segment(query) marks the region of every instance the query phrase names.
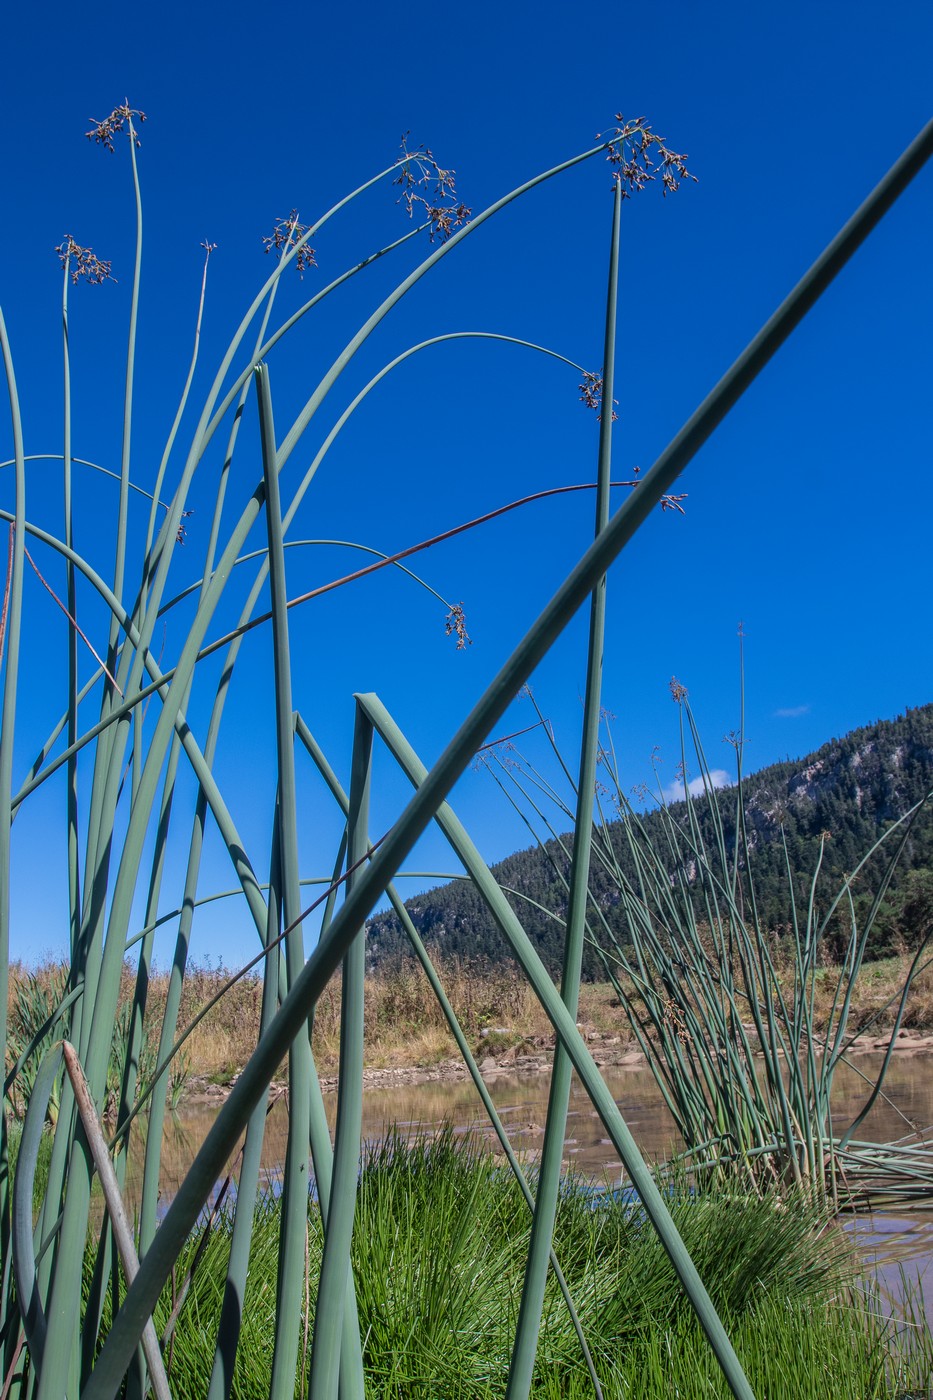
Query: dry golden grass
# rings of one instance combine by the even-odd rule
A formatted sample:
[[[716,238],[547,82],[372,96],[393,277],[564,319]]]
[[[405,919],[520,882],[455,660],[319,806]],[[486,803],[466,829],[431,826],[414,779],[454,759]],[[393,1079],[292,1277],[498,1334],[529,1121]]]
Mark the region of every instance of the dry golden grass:
[[[415,963],[401,962],[367,978],[365,1009],[366,1062],[369,1067],[431,1066],[456,1054],[456,1047],[423,973]],[[508,963],[494,969],[452,961],[439,961],[438,970],[448,996],[472,1045],[481,1051],[484,1030],[504,1031],[496,1043],[542,1045],[550,1040],[551,1027],[523,976]],[[249,975],[233,985],[196,1028],[185,1046],[190,1076],[225,1084],[242,1068],[257,1042],[263,984]],[[882,1010],[896,996],[909,964],[904,956],[865,965],[858,983],[851,1023],[853,1030],[878,1012],[882,1013],[870,1029],[879,1034],[893,1024],[894,1010]],[[610,984],[595,983],[581,987],[579,1021],[584,1030],[601,1036],[628,1035],[625,1018]],[[318,1068],[326,1074],[336,1069],[339,1048],[340,974],[326,988],[316,1011],[313,1042]],[[232,974],[226,969],[194,965],[187,970],[179,1026],[185,1028]],[[11,1027],[16,1022],[17,987],[31,983],[57,999],[64,971],[58,964],[48,963],[31,971],[16,963],[11,966],[9,1008]],[[915,1030],[933,1030],[933,967],[920,975],[911,991],[903,1026]],[[147,1011],[150,1044],[154,1052],[168,987],[168,974],[155,973],[150,986]],[[816,1020],[819,1025],[829,1014],[837,970],[828,968],[817,973]],[[131,1001],[136,973],[128,964],[124,971],[121,1006]]]
[[[372,1067],[433,1064],[456,1053],[456,1046],[422,969],[416,963],[400,962],[366,978],[364,1030],[367,1062]],[[549,1024],[526,982],[515,969],[507,966],[494,970],[451,960],[436,964],[444,989],[468,1038],[477,1043],[483,1030],[493,1027],[506,1027],[519,1039],[549,1034]],[[323,1070],[337,1065],[341,982],[339,974],[329,984],[317,1008],[314,1026],[315,1057]]]

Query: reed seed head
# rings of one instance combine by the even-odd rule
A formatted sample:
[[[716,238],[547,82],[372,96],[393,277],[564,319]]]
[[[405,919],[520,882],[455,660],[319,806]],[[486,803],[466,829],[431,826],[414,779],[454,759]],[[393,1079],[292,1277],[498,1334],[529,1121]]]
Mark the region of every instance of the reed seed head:
[[[604,384],[603,371],[597,372],[583,371],[583,381],[579,384],[580,394],[580,401],[584,402],[586,406],[597,413],[597,421],[601,421],[602,411],[602,400]],[[618,415],[613,407],[611,422],[618,421]],[[613,405],[618,404],[618,400],[613,399]]]
[[[396,202],[405,204],[410,218],[414,217],[416,206],[420,216],[423,212],[430,227],[430,239],[433,243],[437,235],[445,242],[455,229],[469,222],[472,210],[458,199],[455,186],[455,170],[440,167],[429,148],[422,145],[409,151],[407,131],[399,142],[404,156],[393,184],[401,186],[402,192]]]
[[[615,113],[615,119],[618,124],[613,132],[598,134],[599,139],[608,135],[610,142],[607,151],[607,159],[612,166],[614,180],[621,183],[623,198],[631,196],[659,177],[663,186],[663,194],[676,191],[684,179],[697,182],[697,178],[686,168],[687,155],[674,152],[665,145],[665,138],[655,134],[644,116],[626,122],[621,113]]]
[[[669,996],[665,1002],[663,1017],[665,1023],[683,1045],[687,1045],[691,1039],[682,1009],[675,998]]]
[[[71,278],[72,283],[76,285],[82,279],[92,285],[99,285],[108,280],[116,281],[112,274],[112,262],[98,258],[91,249],[81,247],[70,235],[66,235],[63,242],[55,248],[63,267]]]
[[[182,513],[176,533],[176,544],[186,545],[187,530],[184,521],[192,516],[194,512],[193,510],[185,510]]]
[[[462,650],[473,643],[467,631],[463,603],[459,602],[451,606],[445,621],[445,636],[457,635],[456,649]]]
[[[84,134],[88,138],[114,152],[113,138],[127,125],[137,148],[142,145],[132,121],[133,117],[138,118],[140,124],[147,120],[145,113],[129,107],[127,98],[123,104],[116,107],[107,118],[102,121],[90,117],[93,124],[92,128]]]
[[[309,227],[298,222],[298,209],[293,209],[287,218],[276,220],[272,234],[262,238],[265,254],[275,250],[280,257],[299,242],[309,231]],[[302,279],[305,272],[316,265],[315,250],[306,243],[298,251],[295,258],[295,266]]]

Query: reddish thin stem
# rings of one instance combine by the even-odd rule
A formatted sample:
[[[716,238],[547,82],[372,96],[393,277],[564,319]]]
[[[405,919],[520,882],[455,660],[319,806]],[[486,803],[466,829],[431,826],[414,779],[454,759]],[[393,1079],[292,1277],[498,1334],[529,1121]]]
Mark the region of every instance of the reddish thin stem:
[[[125,698],[123,693],[113,675],[99,655],[80,626],[39,570],[28,550],[24,546],[24,552],[26,557],[37,577],[57,604],[65,614],[100,666],[121,698]],[[0,634],[0,659],[2,659],[2,634]],[[11,525],[11,536],[14,529]]]
[[[0,616],[0,666],[2,664],[12,578],[14,551],[14,534],[15,526],[11,522],[9,530],[8,561],[2,612]]]
[[[540,499],[571,492],[596,489],[596,483],[581,483],[546,489],[532,493],[398,552],[287,601],[286,607],[290,609],[398,562],[524,505]],[[199,653],[199,660],[251,630],[270,620],[272,611],[267,611],[214,641]],[[611,487],[634,487],[639,484],[638,480],[610,482]]]

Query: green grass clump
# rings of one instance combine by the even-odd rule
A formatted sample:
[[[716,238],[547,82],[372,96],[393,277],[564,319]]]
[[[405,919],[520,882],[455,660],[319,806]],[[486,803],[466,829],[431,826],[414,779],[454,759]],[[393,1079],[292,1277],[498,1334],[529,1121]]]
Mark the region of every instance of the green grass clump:
[[[505,1395],[530,1227],[529,1212],[511,1174],[473,1144],[448,1131],[433,1140],[408,1145],[392,1135],[371,1152],[360,1175],[352,1257],[368,1396],[396,1400],[488,1400]],[[873,1400],[917,1391],[933,1381],[933,1344],[925,1328],[899,1332],[882,1317],[872,1296],[858,1281],[855,1256],[843,1236],[801,1195],[746,1197],[724,1193],[693,1195],[678,1185],[670,1196],[675,1222],[731,1335],[756,1396],[791,1400]],[[726,1397],[730,1393],[669,1261],[640,1208],[570,1178],[561,1190],[554,1247],[569,1282],[607,1398]],[[233,1220],[224,1214],[211,1230],[165,1357],[174,1394],[207,1394]],[[242,1400],[268,1396],[273,1351],[280,1202],[268,1196],[258,1203],[232,1394]],[[545,1400],[593,1395],[567,1310],[551,1275],[546,1294],[532,1395]],[[319,1208],[310,1203],[308,1237],[311,1311],[323,1242]],[[295,1394],[306,1394],[308,1347],[302,1344]],[[179,1288],[200,1241],[192,1239],[175,1272]],[[161,1335],[173,1303],[167,1289],[156,1320]],[[302,1316],[302,1338],[311,1338],[313,1311]]]

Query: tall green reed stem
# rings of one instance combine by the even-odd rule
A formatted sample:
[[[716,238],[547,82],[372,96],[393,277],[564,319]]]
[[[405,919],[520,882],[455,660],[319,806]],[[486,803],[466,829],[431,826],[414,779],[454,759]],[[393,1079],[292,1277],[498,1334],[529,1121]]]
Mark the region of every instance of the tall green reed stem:
[[[560,1041],[556,1042],[533,1222],[507,1395],[509,1400],[526,1400],[531,1388],[562,1170],[564,1142],[573,1066]],[[593,809],[601,709],[601,684],[605,627],[606,575],[597,580],[591,599],[583,727],[577,789],[577,804],[561,985],[561,999],[575,1023],[579,998],[590,869]],[[608,524],[609,513],[620,224],[623,191],[620,180],[615,182],[610,245],[594,533],[598,537]]]
[[[336,1393],[340,1359],[339,1341],[347,1320],[343,1305],[353,1282],[350,1266],[350,1249],[356,1201],[357,1175],[361,1149],[365,957],[365,936],[361,924],[344,957],[341,995],[340,1064],[333,1176],[314,1323],[309,1390],[309,1400],[328,1400]],[[368,829],[372,776],[372,724],[362,708],[358,707],[354,734],[348,816],[348,895],[361,876],[361,866],[370,848]],[[341,1393],[363,1395],[362,1373],[355,1378],[355,1388],[342,1384]]]
[[[437,1000],[511,1171],[532,1214],[535,1208],[534,1196],[483,1078],[465,1033],[447,996],[440,978],[394,883],[389,884],[386,893]],[[552,1247],[549,1259],[574,1328],[597,1400],[602,1400],[602,1392],[591,1353],[565,1277]],[[303,718],[299,714],[296,718],[296,732],[344,813],[349,814],[349,800]],[[325,929],[331,921],[327,917],[324,922]]]

